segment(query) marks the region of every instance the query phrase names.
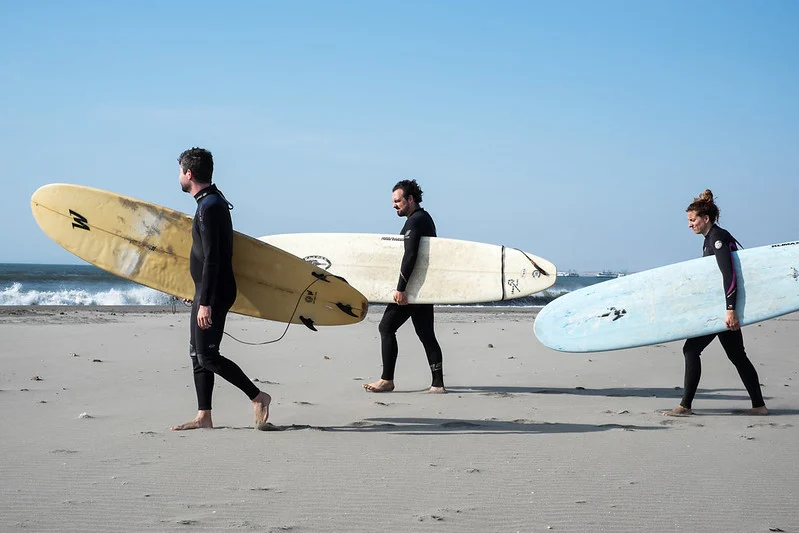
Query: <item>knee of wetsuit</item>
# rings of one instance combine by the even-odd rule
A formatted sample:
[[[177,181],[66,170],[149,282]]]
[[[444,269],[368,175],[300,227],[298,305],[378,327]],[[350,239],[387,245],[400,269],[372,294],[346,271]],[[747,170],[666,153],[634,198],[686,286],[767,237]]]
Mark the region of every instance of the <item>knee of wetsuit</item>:
[[[427,345],[436,343],[437,341],[434,331],[430,330],[421,330],[421,331],[417,329],[416,332],[418,337],[423,345]]]
[[[205,352],[197,353],[196,355],[199,365],[208,370],[213,370],[216,365],[218,359],[220,354],[218,350],[210,350]]]
[[[697,354],[696,350],[690,348],[684,345],[683,350],[683,354],[685,358],[698,358],[702,352],[698,353]]]
[[[195,373],[204,371],[204,369],[200,363],[194,346],[190,344],[189,356],[190,354],[190,359],[192,363],[193,370]]]
[[[378,327],[378,330],[381,336],[385,337],[387,336],[391,336],[395,334],[397,330],[390,321],[381,320]]]
[[[740,352],[726,352],[728,360],[736,366],[748,360],[745,350],[741,350]]]

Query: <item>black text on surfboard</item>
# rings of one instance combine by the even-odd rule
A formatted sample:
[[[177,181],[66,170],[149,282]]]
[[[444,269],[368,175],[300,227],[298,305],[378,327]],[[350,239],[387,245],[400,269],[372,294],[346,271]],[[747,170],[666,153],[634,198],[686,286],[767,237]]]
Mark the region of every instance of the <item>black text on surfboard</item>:
[[[72,227],[82,229],[90,232],[90,228],[88,224],[88,220],[83,216],[76,212],[71,209],[69,211],[70,215],[72,215],[73,219]]]

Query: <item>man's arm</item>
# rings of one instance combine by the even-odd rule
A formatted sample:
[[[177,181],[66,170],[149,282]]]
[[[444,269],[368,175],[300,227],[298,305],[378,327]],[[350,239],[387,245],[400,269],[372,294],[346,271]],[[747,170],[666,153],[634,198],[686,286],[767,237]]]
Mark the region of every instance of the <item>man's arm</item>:
[[[216,299],[216,293],[218,289],[218,276],[220,261],[220,249],[219,245],[220,233],[219,206],[214,205],[204,210],[201,215],[200,228],[204,257],[202,271],[202,279],[198,296],[198,304],[202,306],[212,306]]]
[[[400,269],[400,275],[397,286],[397,292],[405,293],[406,288],[414,269],[417,260],[419,247],[422,236],[422,232],[412,226],[405,234],[404,243],[404,253]]]

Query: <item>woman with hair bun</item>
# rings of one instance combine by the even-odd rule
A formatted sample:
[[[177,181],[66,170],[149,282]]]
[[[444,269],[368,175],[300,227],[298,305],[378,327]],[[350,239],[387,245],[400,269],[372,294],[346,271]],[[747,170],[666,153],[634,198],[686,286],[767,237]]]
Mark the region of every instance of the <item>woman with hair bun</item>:
[[[698,387],[701,375],[701,353],[717,335],[729,360],[734,364],[751,400],[752,408],[742,413],[749,415],[769,415],[763,399],[756,370],[746,355],[739,320],[736,311],[737,289],[737,280],[733,260],[732,253],[738,249],[737,242],[729,232],[717,225],[719,210],[714,201],[713,194],[708,188],[696,198],[686,209],[689,226],[695,233],[704,235],[703,256],[714,255],[723,277],[723,285],[726,301],[726,314],[725,323],[728,330],[718,333],[687,339],[683,348],[685,363],[684,394],[679,405],[663,414],[669,416],[687,416],[692,414],[692,403]]]

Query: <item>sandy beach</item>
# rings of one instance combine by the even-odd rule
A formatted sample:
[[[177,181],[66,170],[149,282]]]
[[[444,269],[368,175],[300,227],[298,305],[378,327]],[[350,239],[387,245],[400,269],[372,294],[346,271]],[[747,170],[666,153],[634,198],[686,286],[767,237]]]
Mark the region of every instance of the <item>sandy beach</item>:
[[[799,444],[799,322],[796,314],[743,328],[748,352],[757,369],[771,417],[745,417],[734,413],[750,406],[746,391],[717,341],[703,354],[703,375],[691,418],[665,418],[658,413],[679,403],[683,374],[681,343],[594,354],[562,354],[543,347],[533,335],[534,309],[438,309],[437,332],[444,354],[446,396],[424,393],[431,377],[422,349],[410,323],[401,329],[395,393],[366,393],[360,385],[381,375],[377,326],[383,309],[376,305],[359,325],[312,330],[292,325],[281,342],[253,347],[226,337],[221,350],[273,397],[270,420],[277,431],[254,431],[251,404],[240,391],[218,378],[214,398],[214,430],[175,432],[167,428],[192,418],[197,410],[188,354],[188,311],[184,308],[123,307],[113,308],[47,307],[0,308],[0,531],[159,531],[376,532],[380,531],[481,532],[598,531],[799,532]],[[226,332],[245,342],[261,342],[279,338],[286,325],[230,315]]]

